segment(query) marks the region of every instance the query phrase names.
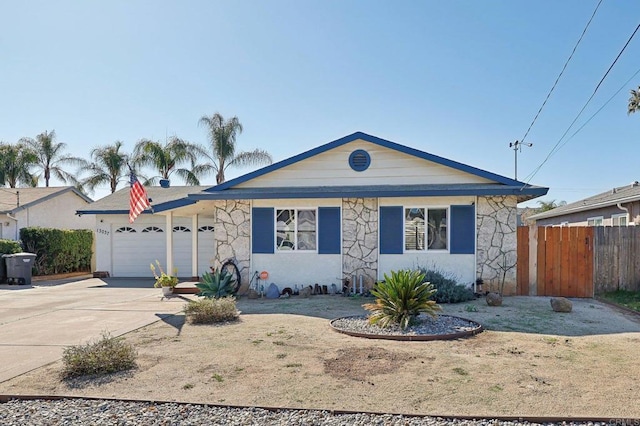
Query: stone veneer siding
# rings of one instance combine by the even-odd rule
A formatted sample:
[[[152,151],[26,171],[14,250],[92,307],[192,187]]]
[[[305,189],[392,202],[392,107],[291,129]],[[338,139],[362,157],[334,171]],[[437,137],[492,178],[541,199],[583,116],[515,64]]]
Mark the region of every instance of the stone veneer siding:
[[[215,262],[214,266],[219,268],[224,261],[229,258],[235,258],[238,267],[241,275],[242,286],[246,288],[249,282],[250,258],[250,205],[249,201],[239,200],[224,200],[215,202],[214,212],[215,222],[214,226],[215,246]]]
[[[516,282],[517,236],[516,211],[517,201],[515,196],[494,196],[492,197],[479,197],[476,209],[477,219],[477,277],[482,279],[484,283],[483,290],[492,290],[499,291],[504,268],[500,265],[514,266],[506,272],[504,294],[514,294],[516,289]]]
[[[343,265],[342,269],[343,279],[347,279],[351,282],[355,274],[358,278],[357,287],[359,291],[359,276],[363,274],[363,283],[366,288],[372,288],[377,278],[378,264],[378,203],[376,198],[344,198],[342,202],[342,241]]]

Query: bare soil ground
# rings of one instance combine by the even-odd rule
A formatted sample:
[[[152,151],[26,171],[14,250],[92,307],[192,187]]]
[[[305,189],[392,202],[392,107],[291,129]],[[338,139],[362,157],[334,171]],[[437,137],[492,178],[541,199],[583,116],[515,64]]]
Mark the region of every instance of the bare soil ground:
[[[133,332],[124,337],[138,349],[138,368],[130,372],[92,380],[60,381],[61,366],[58,362],[0,384],[0,394],[70,395],[180,401],[199,403],[269,406],[442,415],[589,416],[639,419],[638,384],[640,374],[640,320],[592,300],[574,300],[574,312],[567,314],[552,313],[548,298],[509,297],[499,308],[489,308],[482,300],[444,307],[445,313],[473,319],[485,325],[488,330],[474,337],[452,341],[408,342],[363,339],[333,332],[328,325],[328,319],[346,315],[364,314],[361,304],[369,300],[334,296],[313,296],[308,299],[253,300],[241,299],[237,304],[242,313],[239,321],[217,326],[197,326],[186,323],[184,316],[179,315]]]

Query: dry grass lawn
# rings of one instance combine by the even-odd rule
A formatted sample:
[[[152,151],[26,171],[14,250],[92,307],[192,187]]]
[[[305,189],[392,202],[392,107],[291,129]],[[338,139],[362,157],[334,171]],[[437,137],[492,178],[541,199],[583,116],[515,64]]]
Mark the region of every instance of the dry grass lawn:
[[[640,321],[616,312],[594,301],[575,301],[572,314],[557,314],[549,311],[548,299],[508,298],[502,308],[487,308],[483,301],[446,307],[444,312],[478,320],[491,329],[473,337],[454,341],[406,342],[360,339],[331,331],[326,319],[349,314],[361,314],[363,300],[317,295],[309,299],[240,301],[241,318],[237,322],[214,326],[191,326],[179,315],[128,334],[125,338],[138,349],[138,368],[130,372],[93,380],[60,381],[60,361],[0,384],[0,394],[53,394],[180,401],[218,404],[293,407],[442,415],[591,416],[621,418],[640,418],[638,381],[640,377]]]

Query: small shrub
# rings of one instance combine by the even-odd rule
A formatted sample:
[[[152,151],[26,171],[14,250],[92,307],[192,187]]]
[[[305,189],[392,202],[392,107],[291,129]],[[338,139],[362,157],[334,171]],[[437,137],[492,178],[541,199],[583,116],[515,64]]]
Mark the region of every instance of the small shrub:
[[[434,296],[434,300],[438,303],[459,303],[473,300],[475,297],[471,288],[457,283],[455,279],[450,275],[448,276],[444,273],[435,269],[419,268],[419,271],[425,275],[425,280],[431,283],[437,291]]]
[[[195,284],[199,291],[198,296],[208,298],[210,299],[215,298],[215,299],[222,298],[233,295],[236,281],[232,274],[225,270],[220,270],[216,269],[211,273],[207,272],[203,273],[202,281]]]
[[[66,347],[63,351],[63,359],[64,368],[62,374],[63,378],[70,378],[88,375],[104,375],[132,369],[136,367],[136,361],[137,353],[133,346],[119,338],[112,338],[108,332],[102,332],[102,338],[96,341],[81,345]]]
[[[399,271],[391,271],[391,276],[384,275],[384,281],[378,282],[371,291],[372,295],[376,297],[375,303],[364,304],[363,307],[371,312],[369,319],[370,324],[376,324],[385,328],[397,323],[403,330],[412,323],[419,314],[424,313],[436,317],[436,312],[441,310],[440,306],[430,298],[438,291],[430,283],[425,281],[424,275],[418,271],[403,270]]]
[[[191,323],[196,324],[210,324],[236,320],[239,314],[236,308],[236,300],[232,297],[225,297],[218,299],[212,299],[206,298],[204,299],[191,301],[185,306],[184,311]]]
[[[0,239],[0,253],[3,254],[13,254],[22,252],[22,248],[19,242],[17,241],[12,240]]]
[[[475,305],[468,304],[466,305],[465,306],[465,311],[468,312],[478,312],[478,307]]]

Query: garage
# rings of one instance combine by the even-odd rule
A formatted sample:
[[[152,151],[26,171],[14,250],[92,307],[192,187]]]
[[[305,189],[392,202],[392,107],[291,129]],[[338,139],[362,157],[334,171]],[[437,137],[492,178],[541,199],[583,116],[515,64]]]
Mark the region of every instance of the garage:
[[[141,221],[132,225],[128,223],[112,223],[111,228],[111,245],[112,268],[111,275],[115,277],[151,277],[150,264],[159,261],[163,268],[166,268],[166,223],[158,221],[151,223]],[[178,276],[182,278],[190,278],[192,274],[192,237],[191,220],[184,218],[175,218],[173,227],[174,251],[174,267],[177,268]],[[198,274],[208,270],[214,255],[214,241],[213,224],[205,222],[198,227]]]

